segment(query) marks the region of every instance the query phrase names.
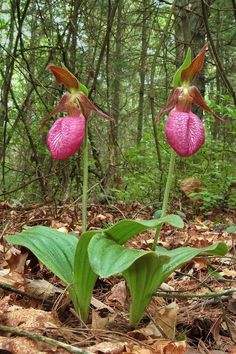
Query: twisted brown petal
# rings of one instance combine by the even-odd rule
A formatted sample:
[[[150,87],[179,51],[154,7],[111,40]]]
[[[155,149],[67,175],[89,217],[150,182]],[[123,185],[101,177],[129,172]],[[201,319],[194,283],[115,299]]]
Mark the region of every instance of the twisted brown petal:
[[[205,54],[208,48],[208,43],[204,45],[204,46],[199,53],[194,59],[188,67],[182,71],[181,76],[181,82],[187,82],[191,83],[197,74],[202,68],[204,62],[205,56]]]
[[[173,89],[169,97],[166,105],[159,113],[155,120],[158,122],[163,114],[167,112],[170,112],[176,105],[178,101],[178,98],[182,90],[180,87],[176,87],[178,88]]]
[[[221,122],[226,123],[226,121],[225,121],[221,118],[212,110],[211,109],[206,103],[200,92],[197,87],[193,86],[189,88],[189,93],[190,95],[193,99],[193,103],[194,103],[198,106],[205,110],[206,112],[211,113],[214,117],[216,119]]]
[[[78,98],[81,108],[82,112],[86,118],[86,119],[90,117],[91,112],[95,112],[99,114],[101,116],[111,121],[113,120],[112,118],[101,110],[94,104],[91,101],[87,96],[82,93],[80,93],[78,94]]]

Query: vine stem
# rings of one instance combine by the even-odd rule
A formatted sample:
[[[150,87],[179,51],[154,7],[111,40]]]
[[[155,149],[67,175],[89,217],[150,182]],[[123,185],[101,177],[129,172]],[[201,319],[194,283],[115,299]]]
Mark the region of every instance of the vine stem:
[[[163,201],[162,208],[161,217],[164,217],[166,213],[168,206],[169,198],[171,187],[174,171],[175,163],[175,159],[176,155],[173,149],[171,149],[171,154],[170,158],[168,174],[166,183]],[[157,227],[155,236],[153,241],[152,250],[155,250],[157,243],[158,240],[160,235],[160,231],[163,224],[162,224]]]
[[[82,204],[82,232],[85,232],[87,227],[87,208],[88,188],[88,124],[86,121],[85,133],[83,145],[83,185]]]

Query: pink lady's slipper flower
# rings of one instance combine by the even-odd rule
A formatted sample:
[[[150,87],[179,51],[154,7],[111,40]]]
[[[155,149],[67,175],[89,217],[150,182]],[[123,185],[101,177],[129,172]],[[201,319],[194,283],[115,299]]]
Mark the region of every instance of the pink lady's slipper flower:
[[[165,133],[169,144],[176,152],[178,154],[183,157],[187,157],[192,155],[198,151],[205,141],[205,130],[202,122],[197,115],[191,111],[193,103],[210,113],[218,120],[221,121],[223,120],[215,114],[208,106],[205,102],[199,90],[195,86],[191,86],[192,81],[196,75],[201,69],[203,65],[205,55],[207,48],[207,43],[193,61],[189,65],[188,61],[191,61],[190,57],[191,53],[189,51],[183,64],[177,72],[174,79],[174,83],[178,86],[172,92],[167,102],[167,105],[162,109],[157,118],[158,120],[165,112],[169,113],[165,128]]]
[[[113,119],[97,108],[87,97],[87,88],[81,84],[79,82],[76,77],[65,68],[59,67],[51,64],[48,68],[51,70],[59,84],[63,84],[70,92],[65,93],[56,107],[42,123],[41,126],[42,128],[50,118],[54,115],[61,112],[66,112],[67,116],[57,119],[52,126],[47,135],[46,142],[54,160],[63,160],[68,158],[78,151],[83,142],[87,122],[92,112],[96,112],[103,117],[111,120]]]

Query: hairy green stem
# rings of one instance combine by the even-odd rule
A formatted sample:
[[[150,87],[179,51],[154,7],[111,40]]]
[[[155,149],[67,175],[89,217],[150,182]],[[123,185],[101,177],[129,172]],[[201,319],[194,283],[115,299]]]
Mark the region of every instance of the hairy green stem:
[[[206,293],[195,293],[187,294],[179,293],[176,291],[172,292],[158,291],[153,294],[158,297],[175,298],[185,298],[189,299],[194,298],[216,298],[224,296],[229,295],[236,293],[236,289],[234,288],[226,290],[219,292],[214,292],[214,291]]]
[[[169,165],[169,169],[166,183],[163,201],[162,208],[161,217],[165,216],[168,206],[169,198],[171,187],[174,170],[175,163],[175,159],[176,155],[173,149],[171,149],[171,155]],[[155,236],[153,241],[152,250],[155,250],[160,234],[160,229],[161,231],[162,224],[157,227]]]
[[[85,134],[84,138],[83,147],[83,186],[82,205],[82,232],[85,232],[87,227],[87,206],[88,186],[88,123],[86,122]]]

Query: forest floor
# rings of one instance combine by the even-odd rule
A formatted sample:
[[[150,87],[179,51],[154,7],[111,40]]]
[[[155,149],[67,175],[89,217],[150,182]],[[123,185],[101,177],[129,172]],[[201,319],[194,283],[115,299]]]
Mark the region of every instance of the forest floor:
[[[16,354],[51,353],[102,353],[118,354],[122,353],[143,354],[186,354],[202,353],[211,354],[236,353],[236,292],[229,292],[236,287],[236,254],[235,245],[236,235],[225,232],[227,225],[236,224],[236,210],[213,213],[208,217],[187,215],[185,219],[185,228],[177,230],[170,226],[164,226],[161,232],[160,244],[170,249],[182,246],[204,247],[218,241],[225,241],[229,249],[228,254],[222,258],[214,257],[196,258],[171,275],[160,290],[169,291],[170,297],[154,296],[144,318],[136,330],[131,329],[128,322],[129,296],[125,283],[120,276],[99,280],[96,285],[90,311],[90,317],[87,324],[82,324],[72,307],[62,282],[51,273],[26,249],[17,249],[6,244],[2,237],[21,231],[24,226],[45,225],[66,232],[81,233],[81,207],[74,203],[62,206],[46,205],[15,206],[5,201],[0,203],[1,236],[0,253],[0,353]],[[109,225],[123,218],[136,219],[151,219],[153,212],[152,207],[144,207],[137,202],[130,205],[119,202],[115,205],[90,205],[88,212],[88,229],[99,228]],[[150,247],[154,231],[148,231],[129,241],[129,246],[145,249]],[[215,292],[227,292],[220,297],[191,297],[191,295],[208,293],[210,289]],[[190,295],[190,297],[177,297],[180,294]],[[70,345],[67,349],[62,347],[62,343]],[[50,338],[55,340],[48,344]]]

